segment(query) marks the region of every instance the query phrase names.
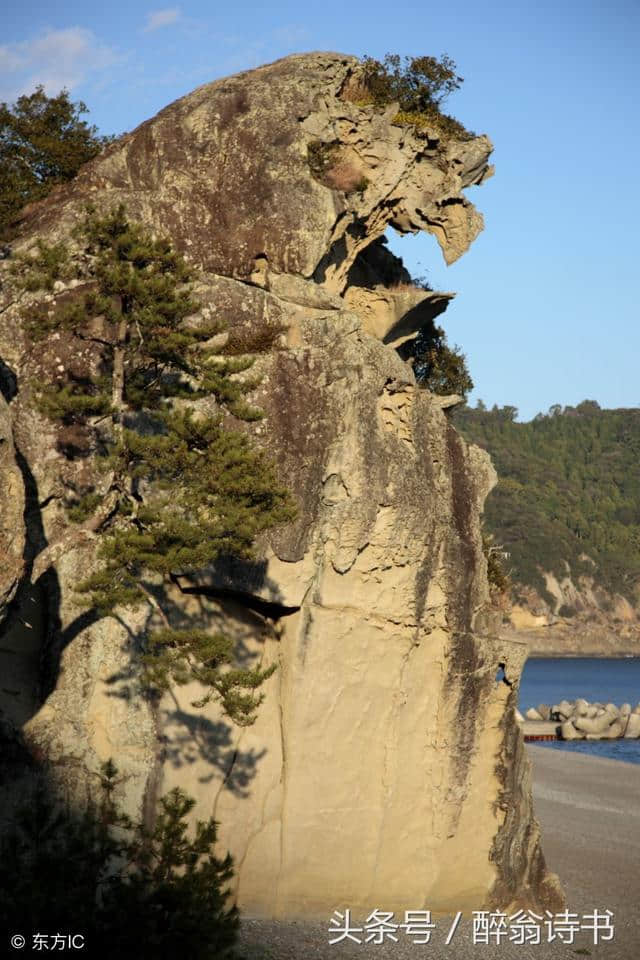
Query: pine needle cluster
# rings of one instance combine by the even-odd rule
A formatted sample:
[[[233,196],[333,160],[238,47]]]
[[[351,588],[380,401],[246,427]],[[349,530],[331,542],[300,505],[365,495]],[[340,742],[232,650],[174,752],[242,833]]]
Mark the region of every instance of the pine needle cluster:
[[[217,695],[229,715],[241,724],[251,722],[260,697],[253,693],[271,671],[232,668],[232,643],[201,630],[175,629],[153,588],[176,582],[176,577],[209,567],[222,557],[251,558],[256,536],[294,516],[290,494],[278,484],[273,467],[243,431],[228,428],[229,415],[248,422],[262,415],[246,398],[258,381],[250,375],[251,357],[221,357],[212,342],[221,329],[217,321],[193,321],[199,307],[192,294],[193,272],[167,239],[152,237],[141,225],[129,222],[122,205],[105,216],[90,211],[74,237],[80,249],[72,258],[76,275],[83,279],[80,297],[56,306],[30,307],[24,318],[33,338],[43,338],[58,330],[95,346],[100,356],[99,369],[80,378],[68,371],[58,383],[38,391],[39,408],[50,418],[84,429],[101,470],[99,483],[78,492],[69,504],[69,516],[100,534],[100,567],[77,588],[103,617],[120,607],[151,603],[162,628],[149,637],[144,658],[148,680],[159,689],[197,679],[209,689],[203,701]],[[40,242],[35,256],[23,264],[22,285],[31,289],[35,277],[47,280],[46,264],[54,262],[57,270],[70,270],[59,246],[54,253]]]

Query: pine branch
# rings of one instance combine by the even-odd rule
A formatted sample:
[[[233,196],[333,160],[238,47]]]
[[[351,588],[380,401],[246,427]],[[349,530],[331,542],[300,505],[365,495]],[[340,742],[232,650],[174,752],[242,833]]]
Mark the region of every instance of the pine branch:
[[[162,621],[164,626],[167,630],[172,630],[171,625],[165,612],[157,600],[141,579],[138,579],[137,584],[140,590],[146,597],[151,605],[159,616]]]
[[[101,508],[88,520],[81,526],[73,529],[40,552],[34,560],[31,575],[31,582],[35,583],[45,571],[55,564],[60,558],[86,542],[96,539],[101,529],[113,516],[117,509],[119,497],[119,491],[112,491],[105,499]]]

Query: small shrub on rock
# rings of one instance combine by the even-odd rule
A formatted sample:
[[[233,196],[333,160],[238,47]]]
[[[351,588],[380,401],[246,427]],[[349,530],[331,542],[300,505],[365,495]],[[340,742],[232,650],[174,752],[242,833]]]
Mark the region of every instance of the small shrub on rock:
[[[338,158],[339,152],[339,144],[336,142],[329,143],[317,140],[309,143],[307,149],[307,156],[309,167],[313,175],[318,179],[322,179],[326,174],[335,164]]]
[[[565,618],[573,618],[576,614],[576,608],[568,604],[562,604],[558,611],[558,616]]]
[[[336,141],[332,142],[312,141],[308,146],[307,156],[310,170],[316,180],[331,189],[343,192],[348,195],[355,193],[363,194],[369,184],[369,180],[363,173],[359,165],[350,158],[342,145]]]
[[[473,381],[469,373],[464,355],[458,346],[449,347],[444,330],[431,321],[420,332],[414,342],[414,370],[418,384],[434,393],[441,395],[458,394],[464,398],[473,388]]]
[[[466,139],[474,137],[460,122],[441,112],[441,105],[451,93],[460,88],[463,80],[456,72],[456,63],[449,57],[443,54],[439,59],[429,56],[401,58],[399,54],[386,54],[382,61],[366,56],[363,60],[362,88],[367,92],[362,98],[361,103],[369,102],[381,107],[397,101],[399,110],[392,123],[403,126],[409,125],[418,129],[433,128],[442,136]]]
[[[511,582],[509,574],[506,570],[503,563],[504,552],[502,548],[494,543],[494,539],[492,535],[485,532],[482,533],[483,552],[487,562],[487,576],[491,592],[500,595],[506,595],[510,592],[511,586]]]

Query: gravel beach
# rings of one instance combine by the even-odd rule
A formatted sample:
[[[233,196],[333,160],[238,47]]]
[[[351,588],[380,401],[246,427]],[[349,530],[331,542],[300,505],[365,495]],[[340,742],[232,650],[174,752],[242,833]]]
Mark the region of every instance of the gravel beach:
[[[517,960],[588,957],[600,960],[638,960],[640,956],[640,766],[542,747],[527,747],[533,764],[535,809],[542,828],[543,846],[548,864],[561,877],[569,911],[580,916],[609,909],[614,913],[615,936],[612,941],[594,944],[592,931],[578,931],[573,942],[546,942],[546,933],[540,943],[518,944],[505,939],[498,943],[473,943],[471,919],[462,919],[449,945],[444,944],[454,918],[434,917],[435,925],[429,944],[417,945],[399,931],[397,943],[387,939],[381,944],[346,942],[330,945],[329,923],[286,923],[245,919],[242,926],[241,949],[247,960],[330,960],[377,957],[383,960],[412,960],[417,957],[438,960]],[[384,904],[372,904],[382,910]]]
[[[592,950],[592,955],[617,960],[635,960],[640,957],[640,766],[546,747],[527,747],[533,763],[535,811],[543,831],[543,847],[549,867],[561,876],[569,909],[580,913],[595,908],[612,910],[615,915],[616,936],[613,942]]]

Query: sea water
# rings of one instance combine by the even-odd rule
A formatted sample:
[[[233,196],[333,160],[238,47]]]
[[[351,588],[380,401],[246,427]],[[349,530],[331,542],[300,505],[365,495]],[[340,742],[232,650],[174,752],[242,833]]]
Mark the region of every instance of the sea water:
[[[627,701],[634,708],[640,701],[640,658],[531,658],[526,662],[520,682],[519,709],[523,713],[530,707],[536,707],[541,703],[551,706],[563,699],[574,700],[580,697],[590,702],[614,703],[618,708]],[[571,741],[541,742],[540,745],[640,764],[640,739],[629,740],[619,739],[602,741]]]

